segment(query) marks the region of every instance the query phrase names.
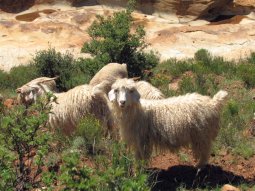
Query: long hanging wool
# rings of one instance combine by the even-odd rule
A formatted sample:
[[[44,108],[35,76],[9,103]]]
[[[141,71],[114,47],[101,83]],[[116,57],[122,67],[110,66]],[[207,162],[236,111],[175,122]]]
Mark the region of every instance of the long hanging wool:
[[[100,121],[102,126],[107,129],[111,128],[112,122],[111,114],[109,109],[108,102],[107,98],[105,94],[97,94],[96,88],[89,85],[82,85],[74,88],[66,92],[62,93],[55,94],[56,98],[56,102],[53,102],[51,111],[52,113],[49,117],[49,123],[51,127],[57,128],[61,128],[65,134],[69,134],[73,132],[81,119],[89,115],[93,116]]]
[[[162,151],[166,150],[175,151],[182,147],[191,145],[194,156],[198,161],[198,166],[200,167],[205,165],[208,161],[210,153],[212,142],[218,134],[220,119],[220,111],[225,98],[228,92],[221,90],[212,98],[195,93],[188,94],[181,96],[158,100],[150,100],[140,99],[140,95],[137,90],[134,81],[129,79],[119,79],[112,85],[112,89],[109,93],[108,96],[112,104],[113,115],[116,122],[120,129],[120,136],[128,145],[134,149],[136,158],[141,159],[148,159],[151,155],[153,148]]]

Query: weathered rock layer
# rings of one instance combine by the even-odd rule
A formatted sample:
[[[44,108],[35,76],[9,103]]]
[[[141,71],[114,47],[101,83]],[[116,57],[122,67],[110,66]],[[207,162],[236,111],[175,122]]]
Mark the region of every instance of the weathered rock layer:
[[[249,55],[251,51],[255,51],[255,15],[253,11],[255,3],[255,0],[239,1],[229,1],[225,0],[219,1],[185,0],[179,1],[163,0],[148,0],[139,2],[140,9],[151,14],[150,15],[137,12],[133,14],[135,25],[141,24],[145,26],[146,34],[146,41],[150,44],[149,49],[158,51],[162,59],[167,59],[171,57],[181,58],[192,57],[197,50],[201,48],[206,48],[215,55],[223,56],[227,59],[236,59]],[[27,63],[37,51],[54,47],[58,51],[64,52],[68,51],[72,53],[77,57],[82,56],[89,56],[80,53],[83,43],[90,40],[87,33],[87,29],[95,19],[96,14],[108,15],[117,10],[113,7],[109,7],[100,5],[92,5],[94,1],[85,1],[91,6],[85,5],[83,1],[73,0],[66,3],[50,0],[38,0],[30,1],[14,0],[12,5],[6,0],[0,0],[0,34],[0,69],[7,70],[14,66]],[[97,3],[116,5],[112,0],[98,0]],[[19,13],[12,13],[20,11],[30,6],[30,8]],[[14,6],[14,10],[11,10],[10,6]],[[184,7],[180,5],[187,3]],[[218,15],[213,13],[218,11]]]

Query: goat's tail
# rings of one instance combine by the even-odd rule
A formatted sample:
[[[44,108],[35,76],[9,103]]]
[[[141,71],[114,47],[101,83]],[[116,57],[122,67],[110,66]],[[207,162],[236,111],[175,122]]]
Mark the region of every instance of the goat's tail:
[[[218,91],[213,97],[213,101],[215,102],[216,107],[217,107],[221,106],[223,102],[228,94],[228,92],[223,90]]]

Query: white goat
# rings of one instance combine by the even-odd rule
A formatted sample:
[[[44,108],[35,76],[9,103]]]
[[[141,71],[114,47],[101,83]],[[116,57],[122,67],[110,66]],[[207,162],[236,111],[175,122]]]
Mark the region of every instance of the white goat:
[[[212,142],[217,135],[219,129],[220,113],[221,107],[224,99],[227,95],[226,91],[220,91],[212,98],[195,93],[159,100],[146,100],[140,99],[140,95],[138,92],[134,81],[130,79],[119,79],[112,85],[112,89],[108,94],[109,99],[112,103],[112,107],[114,119],[120,127],[120,136],[127,144],[135,150],[136,159],[148,159],[151,155],[153,148],[160,151],[170,150],[171,151],[176,151],[181,147],[191,145],[195,159],[199,160],[198,165],[200,167],[204,166],[208,161]]]
[[[32,104],[32,103],[36,102],[37,98],[38,98],[46,93],[52,91],[53,93],[56,89],[56,84],[55,79],[59,78],[57,77],[52,78],[46,77],[39,77],[27,83],[19,88],[15,89],[18,94],[17,99],[20,104],[23,104],[27,106]]]
[[[112,126],[113,126],[112,121],[111,114],[108,105],[109,102],[107,98],[106,94],[100,94],[104,90],[97,91],[102,88],[102,84],[93,87],[89,85],[84,85],[78,86],[66,92],[62,93],[58,93],[54,94],[56,97],[56,101],[52,103],[51,113],[49,117],[49,125],[54,128],[61,128],[65,134],[70,135],[75,129],[81,119],[89,115],[93,116],[100,121],[105,130],[111,130]]]
[[[139,82],[135,82],[136,88],[139,93],[141,98],[144,99],[161,99],[165,98],[164,94],[157,88],[152,85],[148,82],[144,81],[137,81]]]
[[[89,84],[90,85],[94,86],[99,84],[104,81],[105,81],[109,82],[107,84],[109,85],[104,86],[105,90],[104,91],[108,93],[110,91],[111,87],[111,86],[117,79],[122,78],[127,78],[128,76],[127,65],[125,64],[114,63],[110,63],[106,65],[100,70],[99,70],[91,80]]]
[[[107,94],[110,90],[112,84],[118,79],[126,78],[128,77],[127,64],[110,63],[106,65],[102,68],[102,69],[98,71],[94,77],[91,80],[89,84],[93,86],[97,85],[102,82],[105,81],[105,85],[107,83],[105,86],[105,90],[104,90]],[[153,86],[149,83],[145,81],[140,81],[136,82],[137,86],[137,90],[138,90],[142,98],[149,99],[160,99],[165,98],[163,94],[160,90]]]

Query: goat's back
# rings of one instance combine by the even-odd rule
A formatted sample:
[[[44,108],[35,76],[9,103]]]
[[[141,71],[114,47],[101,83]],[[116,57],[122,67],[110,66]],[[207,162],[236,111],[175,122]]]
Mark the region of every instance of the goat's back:
[[[104,127],[108,121],[110,113],[108,105],[108,100],[102,96],[94,96],[92,92],[92,86],[88,85],[83,85],[75,87],[67,92],[55,94],[57,99],[52,104],[52,108],[50,118],[50,125],[56,128],[59,127],[63,129],[66,134],[69,134],[74,131],[74,130],[81,119],[89,115],[93,116],[101,122]]]
[[[152,85],[148,82],[144,81],[139,81],[135,83],[137,91],[138,91],[141,96],[142,99],[161,99],[165,98],[165,97],[161,91],[157,88]]]
[[[110,85],[114,83],[116,80],[117,79],[122,78],[126,78],[128,75],[127,71],[127,67],[126,64],[110,63],[106,65],[100,70],[99,70],[91,80],[89,84],[93,86],[100,84],[101,82],[105,80],[111,83],[110,84]]]
[[[219,109],[215,105],[213,99],[207,96],[203,96],[199,94],[194,93],[176,97],[160,100],[141,100],[141,106],[147,117],[146,116],[147,123],[153,131],[158,131],[154,135],[160,134],[164,137],[166,142],[170,142],[177,147],[188,144],[192,140],[199,136],[206,137],[214,137],[217,135],[219,127],[219,118],[220,120]],[[184,140],[176,140],[181,137]],[[157,139],[155,136],[155,140]]]

